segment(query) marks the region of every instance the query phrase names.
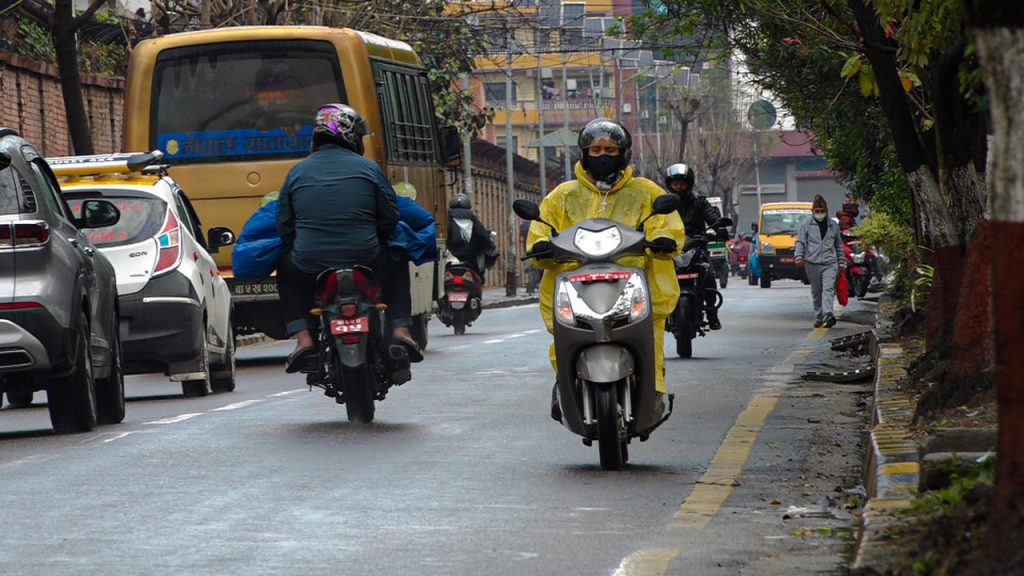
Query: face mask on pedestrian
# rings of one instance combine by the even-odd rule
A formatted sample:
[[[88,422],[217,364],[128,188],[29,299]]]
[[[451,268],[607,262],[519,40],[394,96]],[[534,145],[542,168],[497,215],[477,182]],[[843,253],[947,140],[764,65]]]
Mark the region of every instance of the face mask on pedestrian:
[[[621,156],[615,156],[604,155],[600,156],[592,156],[587,159],[588,166],[587,170],[594,179],[599,181],[610,182],[612,181],[621,168]]]
[[[816,221],[820,222],[824,220],[826,218],[827,214],[826,212],[813,212],[813,216]]]

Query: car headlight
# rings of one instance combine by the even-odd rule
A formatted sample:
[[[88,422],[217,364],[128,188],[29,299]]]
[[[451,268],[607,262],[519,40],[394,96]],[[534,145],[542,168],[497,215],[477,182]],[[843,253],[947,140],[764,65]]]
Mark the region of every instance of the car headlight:
[[[769,243],[765,242],[760,245],[760,254],[765,255],[774,255],[776,252],[775,247]]]
[[[600,257],[611,253],[621,245],[622,239],[620,232],[617,227],[612,226],[599,231],[594,231],[586,230],[581,228],[577,230],[574,236],[574,245],[581,251],[590,256]]]
[[[560,282],[554,303],[554,310],[555,316],[560,323],[569,326],[575,326],[576,322],[568,291],[568,286],[566,282]]]

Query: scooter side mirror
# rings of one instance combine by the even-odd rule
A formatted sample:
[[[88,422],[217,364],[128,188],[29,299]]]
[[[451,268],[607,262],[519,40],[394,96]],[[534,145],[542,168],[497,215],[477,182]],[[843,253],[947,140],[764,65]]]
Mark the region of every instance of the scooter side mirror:
[[[541,219],[539,206],[534,202],[524,199],[518,199],[513,202],[512,208],[515,214],[524,220],[539,222],[548,226],[551,230],[552,237],[557,236],[558,232],[553,226]]]
[[[652,213],[643,219],[637,227],[637,231],[642,231],[647,221],[655,215],[664,215],[669,214],[678,209],[680,202],[679,196],[671,193],[659,195],[652,204]]]

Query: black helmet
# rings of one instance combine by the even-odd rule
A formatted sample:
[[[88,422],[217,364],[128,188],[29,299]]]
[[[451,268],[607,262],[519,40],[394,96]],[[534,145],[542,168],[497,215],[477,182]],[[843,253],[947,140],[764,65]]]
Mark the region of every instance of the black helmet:
[[[689,165],[681,163],[677,163],[668,167],[665,174],[665,185],[671,192],[671,182],[681,180],[689,184],[691,192],[695,182],[695,174],[693,170]]]
[[[456,209],[460,208],[465,209],[471,209],[471,201],[469,197],[465,194],[461,193],[457,193],[451,198],[449,205],[449,209]]]
[[[584,169],[588,169],[588,155],[587,150],[598,138],[608,138],[617,144],[621,151],[622,162],[619,169],[623,169],[630,164],[632,143],[630,132],[620,123],[612,119],[600,117],[590,121],[579,133],[578,140],[581,156],[581,162]]]

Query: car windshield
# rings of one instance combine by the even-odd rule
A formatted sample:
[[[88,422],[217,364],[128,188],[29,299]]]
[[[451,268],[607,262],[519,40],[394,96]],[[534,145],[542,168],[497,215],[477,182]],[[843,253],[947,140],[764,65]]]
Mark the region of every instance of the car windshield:
[[[805,210],[793,209],[791,210],[767,210],[762,213],[762,221],[760,233],[767,235],[786,234],[796,234],[800,224],[805,218],[811,214],[811,210]]]
[[[136,196],[123,196],[104,194],[103,198],[115,204],[120,212],[120,218],[114,226],[86,230],[89,241],[99,247],[107,247],[133,244],[155,236],[159,233],[165,219],[167,207],[165,202],[157,198]],[[89,198],[94,198],[100,194],[94,192],[80,195],[68,195],[67,201],[75,217],[80,217],[82,203]]]

